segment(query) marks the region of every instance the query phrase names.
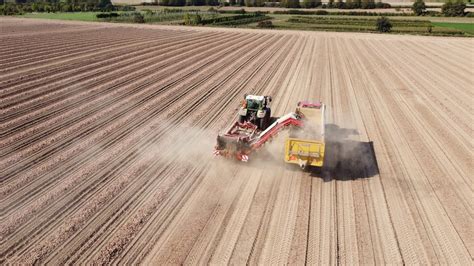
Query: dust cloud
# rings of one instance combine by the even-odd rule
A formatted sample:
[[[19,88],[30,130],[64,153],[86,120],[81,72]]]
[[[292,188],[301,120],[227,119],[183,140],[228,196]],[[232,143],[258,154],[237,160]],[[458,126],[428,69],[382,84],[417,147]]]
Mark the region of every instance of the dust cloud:
[[[174,162],[186,166],[198,167],[213,159],[213,154],[212,152],[215,145],[217,133],[215,131],[185,124],[181,124],[177,125],[170,122],[163,122],[157,127],[151,130],[155,130],[158,137],[156,141],[149,145],[144,151],[140,152],[141,159],[147,160],[150,159],[159,160],[166,164]]]
[[[288,130],[283,131],[269,141],[262,147],[249,155],[249,162],[245,163],[230,159],[214,156],[212,152],[216,143],[217,131],[184,124],[177,125],[170,122],[165,122],[151,130],[156,130],[157,140],[140,152],[141,159],[148,161],[159,161],[162,165],[177,164],[184,168],[202,168],[205,164],[210,166],[206,175],[231,175],[231,169],[242,171],[250,171],[260,169],[280,169],[285,166],[284,159],[284,150],[285,140],[290,134]],[[320,170],[330,173],[331,179],[346,180],[369,177],[378,174],[378,168],[372,142],[363,142],[354,140],[350,137],[358,134],[357,130],[342,128],[334,124],[326,124],[326,145],[324,166]]]

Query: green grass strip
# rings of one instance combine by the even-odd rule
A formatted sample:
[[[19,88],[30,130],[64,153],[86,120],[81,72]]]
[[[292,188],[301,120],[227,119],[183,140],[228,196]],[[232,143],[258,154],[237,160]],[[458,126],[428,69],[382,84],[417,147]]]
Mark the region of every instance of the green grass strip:
[[[440,27],[450,28],[459,30],[469,34],[474,35],[474,23],[460,23],[442,22],[432,22],[433,25]]]
[[[100,13],[102,12],[60,12],[56,13],[30,13],[22,15],[19,17],[34,18],[49,19],[68,20],[89,21],[97,21],[96,14]]]

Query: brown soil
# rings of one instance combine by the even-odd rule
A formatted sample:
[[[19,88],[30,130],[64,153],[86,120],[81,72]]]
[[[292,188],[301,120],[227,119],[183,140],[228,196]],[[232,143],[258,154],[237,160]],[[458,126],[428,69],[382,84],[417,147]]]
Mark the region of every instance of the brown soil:
[[[13,264],[50,263],[133,263],[334,264],[413,263],[470,264],[474,255],[472,169],[472,85],[474,81],[472,58],[474,43],[471,39],[367,34],[294,32],[124,25],[3,18],[1,27],[0,74],[0,169],[1,183],[0,262]],[[284,164],[278,153],[278,139],[249,163],[244,164],[211,157],[216,134],[235,119],[235,109],[244,93],[273,95],[272,111],[276,116],[291,111],[299,100],[321,100],[328,106],[327,155],[340,162],[331,169],[304,171]]]

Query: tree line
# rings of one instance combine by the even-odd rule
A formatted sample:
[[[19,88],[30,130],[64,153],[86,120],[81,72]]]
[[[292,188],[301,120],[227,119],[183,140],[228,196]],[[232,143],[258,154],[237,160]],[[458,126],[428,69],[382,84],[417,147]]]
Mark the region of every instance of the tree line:
[[[283,0],[279,1],[273,0],[229,0],[228,2],[216,0],[155,0],[157,1],[153,4],[165,6],[200,6],[204,5],[213,6],[223,5],[257,7],[270,6],[292,8],[315,8],[321,6],[324,8],[355,9],[391,8],[390,4],[379,2],[375,2],[375,0],[349,0],[345,1],[341,0],[331,0],[326,4],[322,4],[321,0],[304,0],[300,4],[300,0]]]
[[[39,1],[23,0],[15,0],[15,2],[5,2],[0,8],[2,14],[7,15],[12,15],[35,12],[81,12],[94,11],[99,12],[122,11],[128,11],[135,10],[135,7],[125,6],[114,6],[110,0],[43,0]]]
[[[220,4],[219,0],[156,0],[155,4],[163,6],[205,6],[203,5],[212,6],[216,6],[220,5]]]
[[[280,6],[288,8],[315,8],[320,6],[324,8],[352,9],[364,9],[387,8],[391,8],[390,4],[381,2],[376,2],[373,0],[349,0],[345,1],[341,0],[333,1],[335,0],[329,0],[327,4],[322,4],[321,0],[304,0],[301,4],[299,0],[283,0],[280,2]]]
[[[463,16],[468,15],[465,11],[466,5],[462,0],[458,0],[455,2],[453,2],[450,0],[448,1],[442,5],[441,10],[441,14],[445,16],[450,17]],[[419,16],[426,15],[434,15],[433,12],[427,12],[426,7],[427,9],[425,2],[422,0],[417,0],[412,4],[412,9],[415,14]]]

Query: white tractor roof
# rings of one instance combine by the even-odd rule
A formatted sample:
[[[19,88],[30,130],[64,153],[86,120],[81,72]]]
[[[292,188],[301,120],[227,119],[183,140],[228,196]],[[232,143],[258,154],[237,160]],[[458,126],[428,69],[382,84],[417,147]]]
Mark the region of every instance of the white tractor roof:
[[[264,100],[264,96],[252,95],[247,95],[246,98],[246,100],[251,100],[262,101]]]

